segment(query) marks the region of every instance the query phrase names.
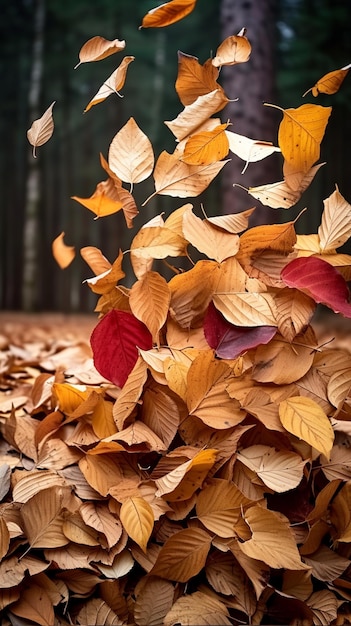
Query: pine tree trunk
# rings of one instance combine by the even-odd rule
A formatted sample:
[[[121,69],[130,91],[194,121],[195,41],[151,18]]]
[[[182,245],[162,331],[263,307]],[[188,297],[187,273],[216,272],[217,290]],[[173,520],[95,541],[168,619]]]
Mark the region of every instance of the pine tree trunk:
[[[22,308],[27,311],[33,310],[37,307],[38,291],[37,279],[38,267],[38,248],[40,192],[40,172],[38,161],[34,159],[30,149],[29,158],[26,191],[26,197],[23,234],[23,267],[22,290]],[[39,108],[42,76],[45,12],[45,0],[36,0],[34,7],[34,26],[32,62],[30,86],[28,99],[30,120],[32,121],[40,117]]]
[[[277,111],[263,105],[264,102],[275,103],[275,65],[274,61],[276,36],[275,25],[277,4],[276,0],[241,0],[235,3],[231,0],[221,0],[221,18],[222,40],[229,36],[238,34],[242,28],[246,28],[246,35],[252,46],[252,53],[248,62],[222,68],[222,83],[228,98],[238,101],[230,102],[224,111],[223,120],[226,114],[233,125],[228,129],[256,140],[269,141],[276,144],[277,136],[277,128],[281,117]],[[274,154],[264,160],[249,164],[246,172],[242,174],[245,163],[235,155],[231,155],[233,160],[225,166],[222,177],[224,212],[229,213],[241,211],[254,206],[258,207],[250,219],[250,225],[276,221],[272,211],[250,196],[242,189],[232,186],[236,182],[247,188],[280,180],[281,170],[279,155]]]

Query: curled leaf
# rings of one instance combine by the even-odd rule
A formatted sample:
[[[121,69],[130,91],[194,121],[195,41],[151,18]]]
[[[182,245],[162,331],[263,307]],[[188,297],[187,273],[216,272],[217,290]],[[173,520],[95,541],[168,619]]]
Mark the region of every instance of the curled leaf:
[[[212,63],[215,67],[219,67],[223,65],[233,65],[239,63],[247,62],[251,53],[251,45],[244,34],[245,30],[243,29],[238,35],[227,37],[218,48],[215,56],[212,61]]]
[[[55,100],[48,108],[41,117],[33,122],[30,128],[27,132],[27,136],[28,140],[33,147],[33,156],[36,157],[36,147],[40,146],[46,143],[51,137],[53,133],[54,129],[54,123],[52,114],[52,110],[55,103]]]
[[[64,239],[65,233],[63,232],[57,237],[56,237],[52,243],[52,252],[55,259],[59,266],[63,269],[69,266],[75,257],[75,248],[72,246],[68,246],[64,243]]]
[[[138,28],[162,27],[170,25],[182,19],[192,12],[195,7],[196,0],[172,0],[152,9],[145,15],[142,21],[142,25]]]
[[[75,69],[83,63],[98,61],[124,49],[126,44],[124,40],[120,40],[116,39],[112,40],[108,40],[100,36],[95,36],[87,41],[80,50],[79,55],[79,63],[73,68]]]
[[[119,92],[123,87],[125,83],[127,71],[128,67],[131,62],[135,60],[135,56],[126,56],[118,67],[103,84],[100,88],[96,94],[88,104],[84,111],[86,112],[95,105],[105,100],[109,96],[113,93],[120,95]]]

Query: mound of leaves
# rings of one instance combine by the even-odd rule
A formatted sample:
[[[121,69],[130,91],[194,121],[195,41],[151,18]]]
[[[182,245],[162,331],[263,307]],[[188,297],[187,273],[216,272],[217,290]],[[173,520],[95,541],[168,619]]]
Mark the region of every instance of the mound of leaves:
[[[100,318],[91,335],[91,348],[61,346],[33,358],[33,345],[25,351],[4,342],[1,366],[1,428],[0,605],[4,624],[88,624],[154,626],[260,623],[342,624],[350,620],[351,578],[351,353],[344,348],[319,343],[311,321],[319,302],[350,319],[351,306],[347,282],[351,275],[351,256],[336,252],[351,236],[351,207],[337,188],[325,201],[318,233],[297,236],[294,221],[249,228],[249,219],[254,209],[237,214],[208,217],[190,204],[179,206],[166,218],[160,215],[147,222],[132,239],[128,253],[136,279],[131,287],[123,286],[125,254],[121,250],[112,264],[94,246],[80,250],[95,276],[86,282],[99,297],[96,309]],[[278,134],[278,146],[236,135],[214,116],[229,101],[217,80],[220,67],[248,61],[251,46],[243,31],[222,43],[215,57],[201,65],[197,58],[180,53],[176,89],[185,108],[173,122],[166,122],[178,142],[173,154],[162,152],[154,165],[153,146],[132,117],[112,140],[108,160],[100,159],[107,176],[89,199],[75,198],[99,217],[123,210],[129,228],[137,211],[131,188],[154,173],[155,193],[184,198],[198,196],[225,165],[229,150],[249,164],[280,150],[284,161],[282,181],[248,191],[273,209],[294,206],[319,169],[320,145],[332,108],[311,104],[284,111]],[[192,11],[196,2],[173,0],[145,15],[143,26],[165,26]],[[80,63],[99,60],[124,48],[125,42],[94,37],[81,50]],[[123,87],[130,56],[102,86],[86,111]],[[28,136],[35,148],[51,136],[52,106]],[[322,78],[311,92],[335,93],[348,72],[345,67]],[[53,243],[55,257],[63,268],[74,258],[74,250],[63,243],[63,233]],[[154,268],[164,260],[165,275]]]

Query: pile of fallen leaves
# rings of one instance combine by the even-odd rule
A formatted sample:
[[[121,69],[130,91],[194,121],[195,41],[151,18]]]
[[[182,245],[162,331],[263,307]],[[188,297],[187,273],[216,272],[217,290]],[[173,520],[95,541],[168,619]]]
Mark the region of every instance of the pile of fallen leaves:
[[[318,302],[346,318],[351,318],[351,306],[347,281],[351,276],[351,256],[336,252],[351,236],[351,206],[337,189],[326,199],[317,234],[296,235],[295,221],[249,228],[251,212],[214,217],[196,216],[191,203],[178,207],[165,219],[160,214],[144,225],[134,237],[128,252],[136,279],[131,287],[124,286],[123,251],[111,264],[97,247],[85,247],[81,252],[95,276],[86,283],[99,297],[96,309],[100,318],[91,335],[91,345],[55,334],[16,340],[9,332],[1,335],[0,388],[1,449],[0,604],[4,624],[88,624],[154,626],[213,624],[342,624],[351,620],[351,353],[343,346],[321,341],[312,323]],[[131,188],[154,172],[155,192],[182,198],[199,195],[221,169],[229,149],[250,164],[280,150],[283,156],[283,181],[248,191],[272,207],[292,207],[317,173],[321,142],[332,108],[311,104],[284,111],[278,135],[278,147],[236,135],[212,116],[228,101],[217,80],[220,67],[248,61],[251,47],[243,31],[222,43],[214,58],[201,65],[197,59],[180,53],[176,87],[185,108],[173,122],[166,122],[178,141],[174,154],[161,153],[154,167],[153,147],[132,118],[112,140],[108,161],[100,160],[108,176],[89,199],[78,200],[101,217],[123,209],[129,228],[136,212]],[[171,0],[144,17],[143,26],[164,26],[192,11],[196,0]],[[123,48],[126,43],[95,38],[82,46],[80,62],[99,60]],[[348,72],[345,68],[322,77],[312,92],[335,93]],[[124,85],[125,73],[116,71],[105,83],[87,110]],[[28,137],[36,148],[50,135],[51,109],[43,123],[40,119]],[[53,243],[55,257],[64,268],[73,260],[75,250],[64,245],[63,234]],[[155,269],[154,261],[172,257],[164,266],[175,275],[168,279]]]

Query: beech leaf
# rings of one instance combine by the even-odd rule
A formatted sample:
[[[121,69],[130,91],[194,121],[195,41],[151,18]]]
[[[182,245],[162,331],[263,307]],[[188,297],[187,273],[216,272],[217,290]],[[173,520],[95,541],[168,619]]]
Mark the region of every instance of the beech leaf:
[[[219,229],[206,220],[202,220],[193,214],[191,206],[183,213],[183,232],[186,239],[195,247],[209,258],[220,262],[236,254],[239,248],[239,239],[238,235],[229,233]]]
[[[150,332],[155,343],[159,343],[158,335],[167,318],[169,305],[171,296],[168,285],[165,279],[156,272],[149,272],[145,273],[139,281],[135,282],[130,291],[129,298],[131,309],[136,318],[143,322]]]
[[[315,84],[312,88],[308,89],[303,95],[303,97],[311,91],[314,97],[317,97],[320,93],[327,94],[331,95],[337,93],[340,87],[347,75],[351,65],[348,65],[343,68],[329,72],[321,77]]]
[[[138,358],[138,347],[148,351],[152,346],[152,337],[145,325],[128,312],[115,310],[110,310],[98,323],[91,335],[91,342],[94,358],[94,363],[97,370],[106,378],[118,386],[123,387]]]
[[[142,25],[138,28],[164,27],[172,24],[182,19],[192,12],[195,7],[196,0],[172,0],[152,9],[145,15],[142,21]]]
[[[79,55],[79,63],[73,68],[75,69],[83,63],[98,61],[124,49],[126,44],[124,40],[121,41],[117,39],[112,40],[108,40],[100,36],[96,36],[86,41],[80,50]]]
[[[216,90],[222,90],[222,87],[216,82],[219,71],[212,65],[211,58],[202,65],[199,63],[198,58],[178,51],[178,73],[175,85],[176,90],[181,101],[184,106],[192,104],[198,97]]]
[[[253,445],[248,448],[242,449],[237,455],[237,459],[239,460],[256,473],[268,487],[278,493],[286,492],[298,486],[302,479],[303,475],[303,471],[305,463],[298,454],[289,451],[277,450],[271,447],[263,445]]]
[[[135,60],[135,56],[126,56],[122,61],[118,67],[103,84],[100,88],[96,94],[90,101],[86,107],[84,113],[91,109],[94,105],[98,104],[103,101],[109,96],[113,93],[120,95],[119,92],[123,87],[125,83],[128,67],[131,62]]]
[[[201,571],[205,564],[211,543],[211,536],[205,531],[199,528],[186,528],[175,533],[165,542],[161,549],[150,574],[158,576],[162,578],[179,582],[186,582]]]
[[[154,523],[154,515],[151,506],[143,497],[134,496],[126,499],[122,504],[120,512],[120,518],[123,525],[129,536],[146,552],[146,547],[152,531]]]
[[[144,180],[151,174],[154,164],[154,155],[152,145],[146,134],[138,126],[132,116],[128,121],[117,133],[110,144],[108,156],[108,162],[111,169],[122,181],[132,183],[139,183]]]
[[[197,165],[208,164],[218,161],[226,157],[229,151],[229,142],[225,132],[228,124],[222,124],[209,131],[198,132],[190,137],[187,141],[181,159],[185,163]]]
[[[284,428],[300,439],[306,442],[323,454],[329,459],[334,440],[334,433],[330,422],[323,410],[315,401],[307,397],[301,396],[295,396],[282,401],[279,405],[279,415]]]
[[[196,591],[195,593],[182,596],[177,599],[170,610],[165,617],[163,622],[164,626],[185,626],[196,623],[197,626],[230,626],[231,622],[228,610],[223,602],[218,599],[200,591]]]
[[[221,43],[216,52],[216,54],[211,63],[216,67],[220,67],[223,65],[234,65],[234,64],[247,62],[251,53],[251,45],[245,35],[245,29],[242,29],[238,35],[229,36]]]
[[[52,112],[53,106],[56,104],[53,102],[39,119],[35,120],[32,124],[30,128],[27,132],[27,136],[28,140],[33,147],[33,156],[36,157],[36,148],[46,143],[51,137],[53,133],[54,129],[54,124]]]
[[[324,209],[320,226],[318,230],[320,249],[322,253],[339,247],[346,243],[351,235],[351,206],[340,193],[336,185],[336,189],[324,202]]]
[[[195,131],[215,113],[224,108],[228,102],[228,100],[223,91],[219,89],[215,89],[209,93],[200,96],[191,104],[187,105],[179,115],[173,121],[165,121],[166,125],[176,137],[178,141],[181,141],[187,137]]]

